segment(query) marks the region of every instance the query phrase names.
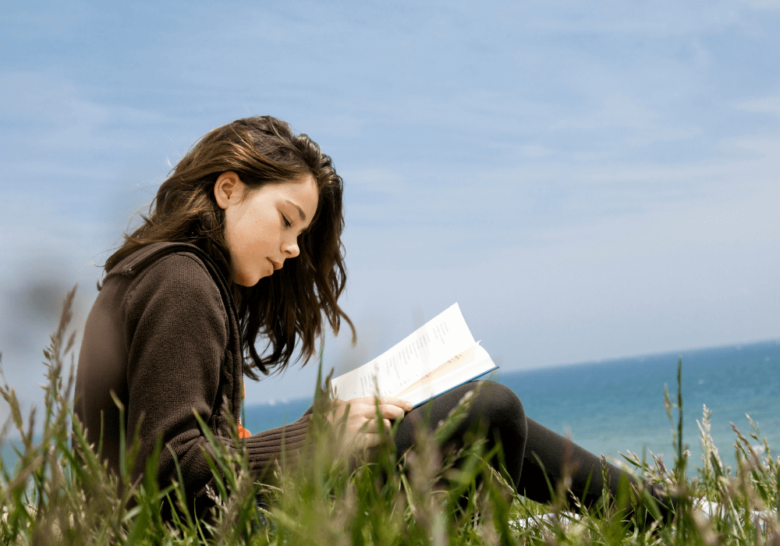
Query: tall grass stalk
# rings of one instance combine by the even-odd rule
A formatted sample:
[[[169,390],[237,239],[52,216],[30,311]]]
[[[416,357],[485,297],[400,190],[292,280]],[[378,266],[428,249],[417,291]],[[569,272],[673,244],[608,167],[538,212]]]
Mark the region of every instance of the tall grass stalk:
[[[338,455],[343,424],[330,425],[329,378],[319,375],[310,429],[303,455],[287,454],[259,482],[250,474],[246,451],[235,430],[231,439],[215,438],[202,423],[202,429],[213,449],[207,457],[215,478],[210,495],[215,505],[204,519],[190,512],[180,480],[160,487],[153,476],[162,444],[145,463],[145,477],[134,483],[130,477],[138,451],[138,440],[124,434],[120,475],[111,474],[100,456],[101,446],[90,445],[72,410],[74,334],[69,330],[74,290],[66,296],[62,317],[44,352],[45,377],[43,411],[31,409],[25,418],[13,387],[3,384],[0,391],[12,414],[0,433],[0,442],[13,442],[19,458],[11,468],[0,460],[0,544],[190,545],[194,544],[313,545],[599,544],[780,544],[780,525],[778,521],[780,464],[752,421],[747,437],[734,426],[738,464],[734,470],[724,465],[710,434],[712,414],[705,406],[699,425],[702,460],[696,477],[687,478],[688,453],[683,441],[682,362],[678,364],[676,401],[665,392],[666,410],[676,429],[673,435],[676,456],[671,470],[651,452],[651,462],[630,452],[624,457],[645,486],[660,485],[678,499],[671,523],[642,525],[647,509],[658,518],[658,507],[648,500],[647,489],[622,487],[616,499],[607,495],[599,505],[588,508],[567,502],[568,467],[563,469],[563,481],[550,485],[554,500],[550,505],[539,505],[519,496],[490,461],[501,459],[500,445],[490,451],[480,435],[460,450],[443,452],[439,446],[467,412],[473,397],[467,396],[443,422],[417,433],[415,447],[407,454],[396,454],[391,430],[382,429],[383,444],[352,457]],[[162,507],[175,506],[165,518]],[[706,502],[710,516],[698,509]]]

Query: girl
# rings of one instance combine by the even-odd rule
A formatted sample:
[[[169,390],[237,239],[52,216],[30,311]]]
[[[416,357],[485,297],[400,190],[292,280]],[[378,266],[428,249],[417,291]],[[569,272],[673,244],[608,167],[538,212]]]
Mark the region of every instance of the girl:
[[[128,437],[138,434],[140,446],[133,477],[141,475],[158,439],[164,445],[157,468],[157,478],[164,487],[178,474],[174,460],[178,460],[188,501],[198,514],[211,505],[205,491],[214,478],[202,450],[211,450],[193,414],[195,410],[218,439],[228,437],[226,414],[239,417],[244,375],[253,379],[288,366],[298,347],[304,362],[315,354],[315,342],[326,326],[337,333],[344,322],[355,331],[338,302],[346,281],[343,246],[342,181],[329,158],[307,135],[295,135],[285,122],[266,116],[238,120],[208,133],[185,155],[159,190],[146,218],[107,261],[102,286],[87,322],[78,365],[75,412],[86,429],[89,441],[98,446],[102,431],[102,455],[115,472],[120,466],[120,415],[112,395],[126,408],[124,419]],[[559,480],[565,452],[574,471],[570,488],[574,496],[594,502],[603,492],[601,460],[526,417],[516,394],[498,384],[484,383],[465,420],[447,442],[456,446],[475,422],[487,429],[489,442],[502,441],[504,463],[519,492],[538,502],[550,500],[545,471],[553,485]],[[429,423],[438,423],[475,384],[470,382],[413,410],[407,401],[388,397],[379,400],[379,409],[386,422],[404,417],[394,438],[399,455],[412,445],[415,425],[430,411]],[[251,470],[259,477],[281,453],[283,443],[288,462],[300,455],[310,416],[309,412],[290,425],[252,435],[244,432]],[[346,441],[354,448],[370,447],[380,442],[373,398],[336,402],[335,419],[347,412]],[[616,488],[624,473],[608,464],[609,487]],[[267,344],[263,356],[256,349],[258,342]]]

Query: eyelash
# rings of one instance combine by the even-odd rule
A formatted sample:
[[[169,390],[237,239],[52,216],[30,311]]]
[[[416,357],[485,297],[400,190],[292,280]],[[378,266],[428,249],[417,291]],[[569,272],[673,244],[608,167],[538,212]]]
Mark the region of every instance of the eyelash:
[[[287,218],[286,216],[282,215],[283,221],[285,227],[291,227],[292,224],[291,223]]]

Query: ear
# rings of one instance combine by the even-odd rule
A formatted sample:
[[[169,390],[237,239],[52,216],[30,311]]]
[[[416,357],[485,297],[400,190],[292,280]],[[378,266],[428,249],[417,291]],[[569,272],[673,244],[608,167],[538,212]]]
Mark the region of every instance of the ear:
[[[245,186],[236,173],[232,171],[228,171],[219,175],[214,187],[214,195],[218,206],[224,210],[231,206],[239,203],[243,198],[245,191]]]

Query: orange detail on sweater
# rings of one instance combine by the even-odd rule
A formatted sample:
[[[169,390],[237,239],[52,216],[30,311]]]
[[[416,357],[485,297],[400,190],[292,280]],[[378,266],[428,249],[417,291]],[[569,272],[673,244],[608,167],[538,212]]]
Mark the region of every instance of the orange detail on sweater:
[[[238,434],[239,438],[246,438],[251,436],[251,432],[242,426],[240,422],[240,418],[239,417],[238,428]],[[242,397],[245,397],[245,385],[242,379]]]
[[[238,434],[239,438],[246,438],[251,436],[251,432],[245,428],[239,423],[238,426]]]

